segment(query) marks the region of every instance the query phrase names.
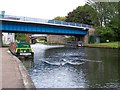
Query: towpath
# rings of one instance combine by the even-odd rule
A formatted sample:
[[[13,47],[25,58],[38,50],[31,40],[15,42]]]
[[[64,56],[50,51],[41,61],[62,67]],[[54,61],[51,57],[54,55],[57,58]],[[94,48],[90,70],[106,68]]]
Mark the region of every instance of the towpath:
[[[1,84],[2,88],[34,88],[34,86],[31,80],[30,79],[30,78],[27,74],[27,72],[23,67],[21,63],[22,62],[15,60],[18,58],[14,58],[14,57],[8,50],[8,48],[0,48],[1,55],[0,56],[0,68],[3,68],[1,69],[0,70],[1,74],[0,75],[2,78],[2,80],[0,80],[2,84],[2,86]]]

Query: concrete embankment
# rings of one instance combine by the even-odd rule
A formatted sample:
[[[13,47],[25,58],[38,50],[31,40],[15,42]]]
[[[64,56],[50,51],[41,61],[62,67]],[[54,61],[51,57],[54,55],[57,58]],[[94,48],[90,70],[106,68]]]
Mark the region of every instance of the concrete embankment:
[[[0,63],[2,63],[2,72],[1,70],[2,76],[2,88],[32,88],[32,90],[36,89],[35,88],[35,87],[26,69],[22,63],[18,58],[14,56],[9,52],[7,48],[0,48],[0,51],[2,51],[2,58],[0,58],[2,62],[1,61]]]

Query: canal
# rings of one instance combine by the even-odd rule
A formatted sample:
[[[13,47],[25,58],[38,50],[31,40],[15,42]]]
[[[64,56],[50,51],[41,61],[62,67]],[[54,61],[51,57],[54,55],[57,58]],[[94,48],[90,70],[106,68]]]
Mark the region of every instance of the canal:
[[[32,45],[32,49],[33,47],[35,53],[34,57],[34,61],[33,63],[28,60],[23,60],[23,64],[25,65],[28,70],[31,77],[37,89],[38,88],[120,88],[120,60],[118,59],[120,56],[120,51],[119,53],[118,49],[113,49],[93,48],[82,47],[76,48],[70,47],[56,46],[44,45],[40,44],[39,44]]]

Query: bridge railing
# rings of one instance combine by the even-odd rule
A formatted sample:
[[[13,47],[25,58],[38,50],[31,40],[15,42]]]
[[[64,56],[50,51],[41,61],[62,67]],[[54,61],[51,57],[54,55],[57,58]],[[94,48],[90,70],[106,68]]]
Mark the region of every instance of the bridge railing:
[[[4,15],[0,15],[0,18],[4,19],[13,20],[26,21],[30,21],[44,23],[55,24],[62,25],[73,26],[87,28],[92,28],[92,26],[87,24],[82,24],[70,22],[67,22],[55,20],[42,19],[36,18],[26,17],[20,16],[6,15],[2,16]]]

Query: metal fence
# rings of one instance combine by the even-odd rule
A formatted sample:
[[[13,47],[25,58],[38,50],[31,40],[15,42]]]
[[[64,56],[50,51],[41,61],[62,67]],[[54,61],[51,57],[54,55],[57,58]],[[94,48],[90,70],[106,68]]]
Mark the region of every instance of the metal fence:
[[[30,21],[44,23],[55,24],[62,25],[73,26],[87,28],[92,28],[92,26],[87,24],[82,24],[70,22],[67,22],[55,20],[42,19],[36,18],[26,17],[20,16],[6,15],[2,15],[1,13],[0,18],[3,19],[15,20],[24,21]]]

